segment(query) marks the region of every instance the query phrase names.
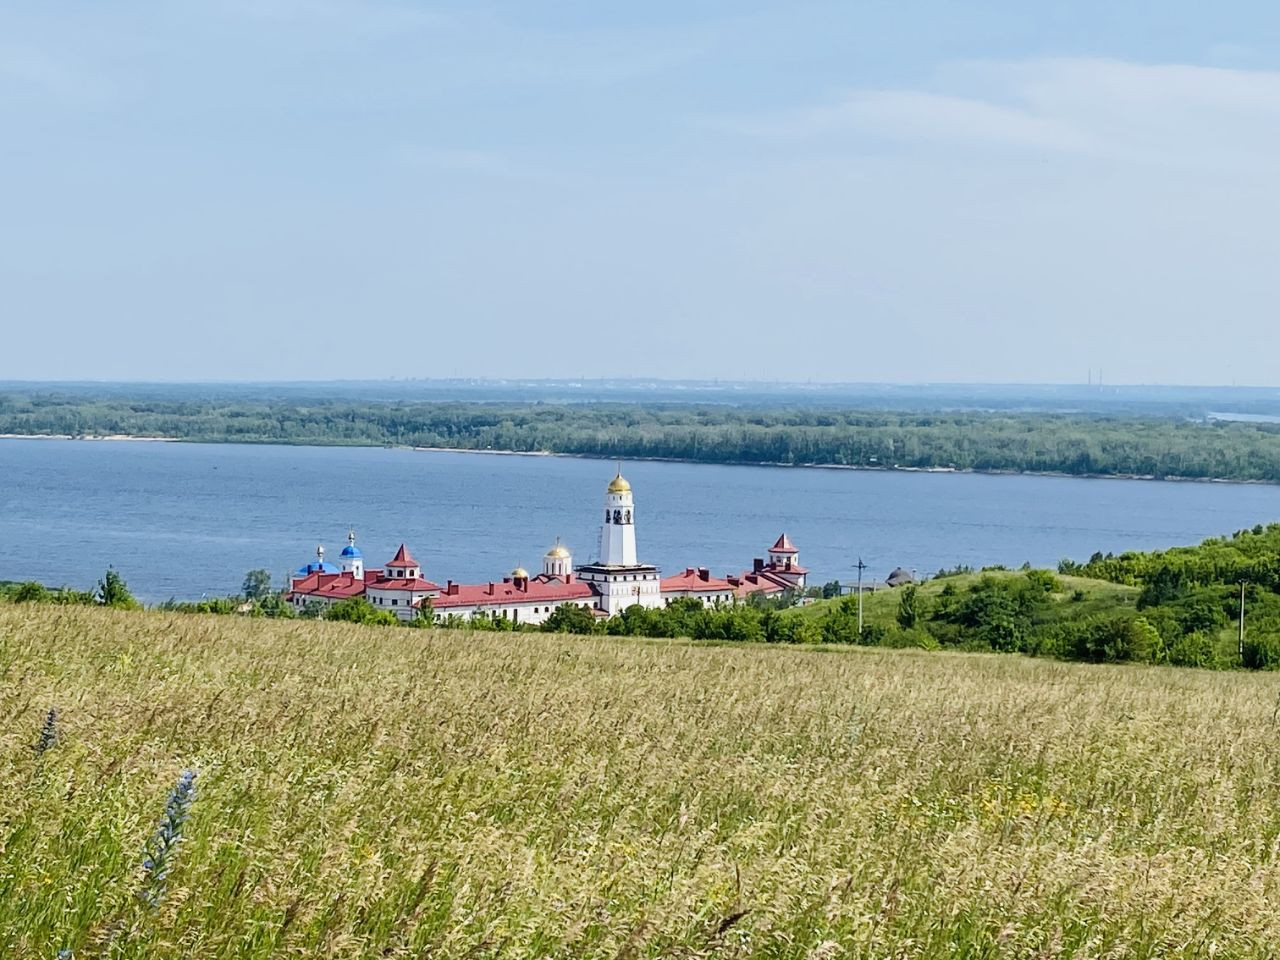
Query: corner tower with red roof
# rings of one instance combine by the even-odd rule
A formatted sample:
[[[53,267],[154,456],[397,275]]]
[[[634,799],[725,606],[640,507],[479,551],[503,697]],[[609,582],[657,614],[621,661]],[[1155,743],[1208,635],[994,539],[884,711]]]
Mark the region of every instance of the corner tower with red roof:
[[[768,562],[755,572],[765,572],[788,583],[797,590],[805,587],[808,570],[799,564],[798,550],[784,531],[768,550]]]
[[[441,591],[439,586],[423,577],[421,567],[403,542],[383,571],[374,571],[366,579],[366,596],[370,604],[379,609],[387,609],[402,620],[411,621],[418,615],[418,609],[424,599],[438,597]]]

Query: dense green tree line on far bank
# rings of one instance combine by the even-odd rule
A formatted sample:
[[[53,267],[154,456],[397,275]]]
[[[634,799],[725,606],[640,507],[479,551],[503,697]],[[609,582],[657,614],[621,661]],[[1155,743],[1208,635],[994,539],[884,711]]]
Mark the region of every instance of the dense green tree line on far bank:
[[[874,468],[947,469],[1280,482],[1280,425],[1267,423],[1205,422],[1165,418],[1115,417],[1037,413],[897,413],[708,405],[412,403],[174,401],[9,392],[0,395],[0,434],[93,436],[118,434],[217,442],[417,446],[558,453],[597,457],[662,458],[719,463],[809,464]]]

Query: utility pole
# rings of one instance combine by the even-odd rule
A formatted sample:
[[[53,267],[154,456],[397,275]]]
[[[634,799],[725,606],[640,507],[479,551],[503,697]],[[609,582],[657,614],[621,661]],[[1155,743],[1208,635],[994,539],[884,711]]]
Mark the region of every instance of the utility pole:
[[[860,638],[863,630],[863,598],[862,581],[863,571],[867,568],[859,556],[857,565],[858,577],[857,585],[858,597],[857,613],[858,621],[858,633]]]
[[[1242,662],[1244,656],[1243,649],[1245,626],[1245,592],[1246,582],[1243,578],[1240,582],[1240,608],[1238,628],[1238,652]]]

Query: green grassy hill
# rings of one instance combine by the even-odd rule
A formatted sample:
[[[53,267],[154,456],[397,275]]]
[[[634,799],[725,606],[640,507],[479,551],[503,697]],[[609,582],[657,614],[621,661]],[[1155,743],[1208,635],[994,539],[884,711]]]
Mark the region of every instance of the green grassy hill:
[[[173,958],[378,957],[774,957],[1268,957],[1280,939],[1280,748],[1275,709],[1280,682],[1273,674],[1091,665],[987,654],[740,644],[388,629],[347,624],[14,604],[0,607],[0,956]],[[142,859],[183,769],[198,771],[185,821],[163,882]]]
[[[1133,609],[1140,590],[1136,587],[1078,576],[1058,576],[1059,587],[1048,596],[1052,602],[1044,614],[1044,623],[1113,613]],[[935,602],[943,589],[949,585],[960,592],[970,590],[984,578],[1013,583],[1025,576],[1021,571],[993,571],[968,573],[926,580],[917,586],[920,596],[927,602]],[[863,613],[865,622],[887,627],[896,622],[902,589],[883,587],[864,594]],[[839,599],[816,601],[800,609],[807,618],[820,619],[839,604]],[[1084,594],[1083,600],[1074,598],[1077,590]]]

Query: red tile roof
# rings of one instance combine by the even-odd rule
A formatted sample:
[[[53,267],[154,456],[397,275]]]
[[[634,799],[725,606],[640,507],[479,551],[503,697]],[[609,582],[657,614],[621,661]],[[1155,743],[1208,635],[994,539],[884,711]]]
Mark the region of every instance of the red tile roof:
[[[575,580],[567,584],[557,579],[550,580],[530,579],[523,588],[508,580],[486,584],[467,585],[450,583],[439,596],[432,599],[433,608],[437,610],[458,607],[569,601],[592,599],[596,593],[589,584]]]
[[[330,573],[314,572],[304,577],[293,580],[291,584],[291,594],[297,594],[335,598],[345,598],[362,595],[366,587],[366,581],[355,577],[350,572],[338,573]]]
[[[770,553],[799,553],[785,532],[780,535],[775,543],[770,549]]]
[[[728,582],[734,589],[737,596],[743,598],[747,597],[753,593],[761,592],[768,595],[780,593],[795,586],[789,582],[764,570],[762,571],[749,571],[738,577],[729,577]]]
[[[683,573],[664,578],[660,582],[660,591],[664,593],[700,593],[729,592],[733,590],[733,585],[727,580],[711,577],[705,568],[686,568]]]
[[[423,578],[394,578],[380,577],[376,580],[367,582],[367,588],[372,590],[387,591],[404,591],[423,592],[440,591],[439,585]]]
[[[403,542],[392,560],[388,562],[387,566],[420,566],[412,556]]]

